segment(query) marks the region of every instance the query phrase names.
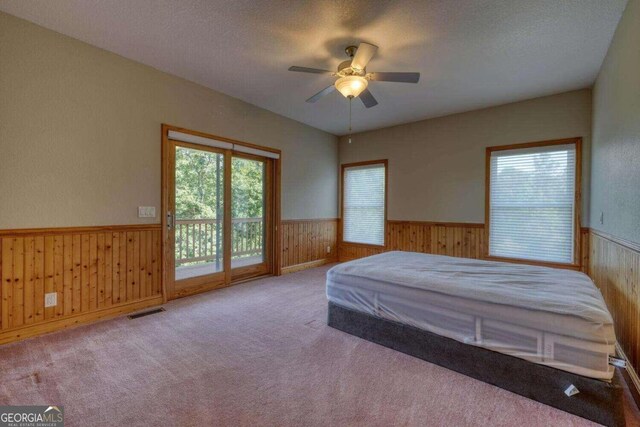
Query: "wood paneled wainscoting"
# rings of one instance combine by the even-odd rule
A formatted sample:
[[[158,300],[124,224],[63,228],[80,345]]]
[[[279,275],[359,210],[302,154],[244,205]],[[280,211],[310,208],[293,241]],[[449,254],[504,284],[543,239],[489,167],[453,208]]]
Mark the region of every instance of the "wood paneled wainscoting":
[[[636,373],[640,371],[640,244],[626,241],[596,230],[591,230],[590,241],[589,274],[601,291],[614,320],[615,330],[619,348],[626,358],[633,369],[627,369],[636,389],[640,390],[640,382]]]
[[[143,225],[19,230],[0,230],[0,344],[161,304],[166,301],[162,284],[161,261],[161,225]],[[333,262],[355,259],[390,250],[401,250],[473,258],[483,258],[484,224],[388,221],[386,247],[375,247],[339,242],[339,219],[317,219],[312,220],[285,220],[280,223],[282,273],[289,273]],[[57,304],[49,308],[44,308],[45,294],[54,292],[57,296]],[[588,239],[582,239],[582,261],[588,263]]]
[[[282,249],[281,258],[283,274],[289,273],[338,261],[337,239],[338,219],[318,219],[316,220],[281,220],[282,236]]]
[[[161,224],[83,227],[19,230],[0,230],[0,344],[139,310],[165,302],[161,268]],[[337,219],[287,220],[281,222],[282,234],[282,273],[288,273],[337,261]],[[56,293],[57,305],[45,309],[46,293]]]
[[[484,259],[485,237],[485,229],[483,223],[446,223],[388,220],[386,230],[386,243],[385,247],[357,244],[339,241],[339,260],[342,262],[364,257],[388,251],[399,250],[477,259]],[[580,235],[580,270],[587,272],[589,249],[588,228],[582,228]]]
[[[340,242],[339,251],[340,262],[364,257],[388,251],[398,250],[472,258],[481,258],[484,245],[484,224],[468,223],[446,223],[403,221],[395,221],[389,220],[386,225],[386,245],[382,247],[356,244],[345,242]]]
[[[137,310],[163,303],[160,266],[161,225],[132,225],[126,226],[92,227],[0,231],[0,275],[2,282],[0,289],[0,344],[99,319]],[[46,293],[56,293],[57,305],[45,308],[45,297]]]

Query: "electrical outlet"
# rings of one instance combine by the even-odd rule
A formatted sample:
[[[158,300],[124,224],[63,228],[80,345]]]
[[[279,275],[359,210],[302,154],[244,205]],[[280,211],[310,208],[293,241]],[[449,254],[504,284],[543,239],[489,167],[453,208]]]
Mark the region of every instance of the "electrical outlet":
[[[328,255],[331,251],[331,247],[329,246],[328,245],[326,249],[327,253]]]
[[[156,216],[156,211],[155,207],[151,207],[141,206],[139,207],[138,208],[138,217],[141,218],[155,218]]]
[[[57,305],[57,293],[53,292],[55,293],[46,293],[45,296],[45,307],[52,307]]]

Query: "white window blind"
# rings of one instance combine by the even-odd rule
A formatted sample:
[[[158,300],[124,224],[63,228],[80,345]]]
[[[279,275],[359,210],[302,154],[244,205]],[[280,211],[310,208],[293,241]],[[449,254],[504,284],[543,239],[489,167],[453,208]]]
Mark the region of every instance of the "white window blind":
[[[498,151],[492,151],[490,161],[490,223],[489,254],[493,256],[563,263],[572,263],[574,259],[574,241],[576,148],[574,144],[560,145]]]
[[[343,209],[343,240],[347,242],[380,245],[384,245],[385,219],[385,163],[348,167],[344,168]]]

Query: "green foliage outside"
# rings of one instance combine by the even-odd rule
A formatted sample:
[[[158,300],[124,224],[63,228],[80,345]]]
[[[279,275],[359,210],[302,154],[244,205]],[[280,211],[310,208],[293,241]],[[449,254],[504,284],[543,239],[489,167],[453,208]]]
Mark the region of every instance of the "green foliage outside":
[[[176,152],[176,216],[177,220],[196,219],[214,219],[218,217],[216,208],[219,207],[220,218],[222,217],[224,188],[223,183],[224,167],[223,156],[218,154],[190,149],[178,148]],[[217,186],[218,176],[220,181]]]
[[[176,224],[176,256],[178,260],[187,258],[210,257],[216,254],[216,241],[221,252],[224,191],[224,157],[220,154],[178,147],[176,151],[176,220],[220,220],[211,224],[197,226],[185,224]],[[263,218],[264,179],[264,163],[238,158],[232,158],[232,218]],[[234,222],[232,237],[233,252],[244,252],[254,250],[258,254],[262,249],[262,222]]]
[[[264,178],[264,164],[261,162],[238,158],[233,158],[232,163],[232,218],[260,218],[263,216]]]

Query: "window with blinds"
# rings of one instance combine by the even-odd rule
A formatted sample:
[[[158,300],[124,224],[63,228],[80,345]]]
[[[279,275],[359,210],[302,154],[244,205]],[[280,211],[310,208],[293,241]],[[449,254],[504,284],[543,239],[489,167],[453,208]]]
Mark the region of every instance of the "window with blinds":
[[[377,245],[384,245],[385,239],[385,207],[386,199],[385,191],[386,163],[377,163],[357,166],[344,166],[343,173],[343,241],[347,242]]]
[[[554,145],[517,149],[491,151],[490,157],[489,256],[563,263],[574,263],[574,245],[576,198],[576,144],[572,143],[565,145]]]

